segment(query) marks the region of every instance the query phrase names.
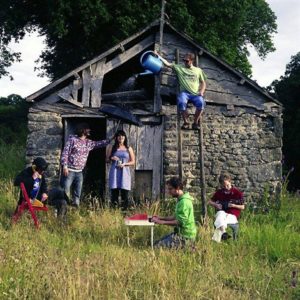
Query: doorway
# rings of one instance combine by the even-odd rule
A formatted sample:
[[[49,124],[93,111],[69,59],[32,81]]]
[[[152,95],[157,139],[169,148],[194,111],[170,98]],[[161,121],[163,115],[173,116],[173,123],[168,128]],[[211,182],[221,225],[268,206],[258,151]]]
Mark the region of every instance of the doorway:
[[[106,151],[106,147],[95,149],[89,153],[87,161],[86,166],[83,172],[84,179],[82,193],[81,197],[81,201],[85,202],[85,199],[94,199],[95,197],[103,201],[105,193],[105,184],[106,180],[105,171],[106,165],[105,161]],[[106,119],[103,117],[77,117],[73,118],[64,118],[64,144],[65,144],[70,134],[75,134],[76,132],[77,125],[81,123],[87,123],[91,130],[91,134],[89,138],[94,141],[102,140],[106,139]]]

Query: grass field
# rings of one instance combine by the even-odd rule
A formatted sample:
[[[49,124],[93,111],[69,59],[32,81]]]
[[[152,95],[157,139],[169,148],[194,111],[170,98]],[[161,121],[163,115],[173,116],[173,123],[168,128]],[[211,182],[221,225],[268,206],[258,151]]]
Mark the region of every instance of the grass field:
[[[123,223],[123,217],[120,212],[107,209],[89,210],[83,208],[78,211],[73,210],[69,212],[66,224],[61,224],[55,219],[53,211],[40,215],[42,226],[40,230],[35,230],[30,218],[23,217],[20,223],[11,226],[10,219],[16,204],[18,190],[12,186],[13,176],[24,167],[24,141],[8,145],[0,142],[0,153],[2,158],[0,162],[0,299],[182,299],[300,299],[300,284],[299,280],[300,266],[300,199],[286,193],[282,199],[282,207],[280,211],[267,214],[254,214],[246,210],[243,214],[240,226],[240,237],[237,242],[229,241],[218,245],[211,241],[213,219],[209,218],[208,225],[199,228],[195,252],[185,251],[151,250],[149,244],[150,233],[149,228],[135,229],[131,230],[131,247],[126,246],[126,229]],[[172,213],[174,202],[169,204],[157,204],[161,215]],[[154,231],[156,239],[170,231],[169,227],[157,226]],[[152,206],[147,211],[152,212]],[[140,208],[144,213],[146,208]]]

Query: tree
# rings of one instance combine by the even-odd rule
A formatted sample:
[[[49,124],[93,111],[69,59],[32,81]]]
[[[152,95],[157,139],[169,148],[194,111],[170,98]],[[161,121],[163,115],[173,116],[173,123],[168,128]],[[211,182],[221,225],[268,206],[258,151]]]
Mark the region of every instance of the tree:
[[[13,0],[9,1],[0,0],[1,9],[0,14],[0,41],[1,61],[0,75],[7,75],[7,67],[14,61],[19,59],[19,54],[12,51],[7,46],[12,39],[18,41],[24,37],[25,32],[38,31],[40,35],[45,35],[47,48],[41,55],[39,59],[41,66],[40,70],[42,75],[46,75],[53,79],[57,78],[100,53],[116,43],[144,27],[160,16],[161,0],[82,0],[78,1],[68,0]],[[262,59],[269,52],[275,50],[271,38],[276,29],[276,17],[266,2],[261,0],[167,0],[166,12],[170,22],[177,28],[188,34],[214,54],[222,58],[247,75],[251,75],[251,66],[248,60],[247,45],[253,45]]]
[[[284,106],[283,117],[283,127],[284,131],[283,138],[283,150],[285,166],[289,169],[294,168],[294,172],[290,173],[289,183],[290,183],[289,187],[293,189],[300,189],[300,162],[299,158],[300,140],[300,103],[299,99],[300,85],[300,51],[297,54],[291,57],[291,61],[286,67],[285,74],[280,79],[273,82],[269,88],[269,89],[273,91]]]
[[[0,105],[20,105],[25,103],[25,99],[23,98],[19,95],[15,94],[12,94],[7,97],[0,97]]]

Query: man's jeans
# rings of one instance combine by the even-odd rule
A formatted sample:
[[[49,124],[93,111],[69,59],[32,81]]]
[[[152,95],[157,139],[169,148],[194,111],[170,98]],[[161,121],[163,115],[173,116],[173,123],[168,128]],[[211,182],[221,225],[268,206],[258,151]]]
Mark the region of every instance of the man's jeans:
[[[81,193],[83,182],[83,173],[81,172],[77,172],[69,171],[69,173],[67,177],[63,176],[63,187],[65,192],[69,197],[69,198],[73,200],[73,204],[75,204],[79,206]],[[73,193],[72,197],[70,197],[70,193],[71,185],[73,188]]]
[[[154,248],[158,248],[163,247],[171,249],[182,249],[186,247],[187,245],[191,245],[195,242],[192,240],[190,240],[180,236],[175,233],[171,233],[171,234],[165,236],[161,239],[155,242],[154,244]]]

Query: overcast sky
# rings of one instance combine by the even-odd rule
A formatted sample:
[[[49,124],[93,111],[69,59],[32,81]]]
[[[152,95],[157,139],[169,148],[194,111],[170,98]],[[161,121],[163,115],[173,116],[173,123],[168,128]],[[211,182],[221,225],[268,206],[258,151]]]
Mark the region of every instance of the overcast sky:
[[[274,37],[274,43],[277,50],[267,56],[263,62],[252,48],[251,52],[250,61],[253,66],[253,79],[257,81],[263,87],[268,86],[273,80],[277,79],[284,74],[286,65],[290,62],[291,57],[300,51],[300,40],[299,36],[300,28],[300,0],[267,0],[271,8],[277,16],[278,32]],[[0,78],[0,95],[5,97],[13,93],[26,97],[49,83],[48,78],[41,78],[37,76],[38,72],[34,72],[35,62],[38,58],[44,46],[42,38],[32,34],[18,44],[12,44],[11,48],[22,53],[22,62],[14,64],[9,70],[14,79],[12,82],[8,77]]]

